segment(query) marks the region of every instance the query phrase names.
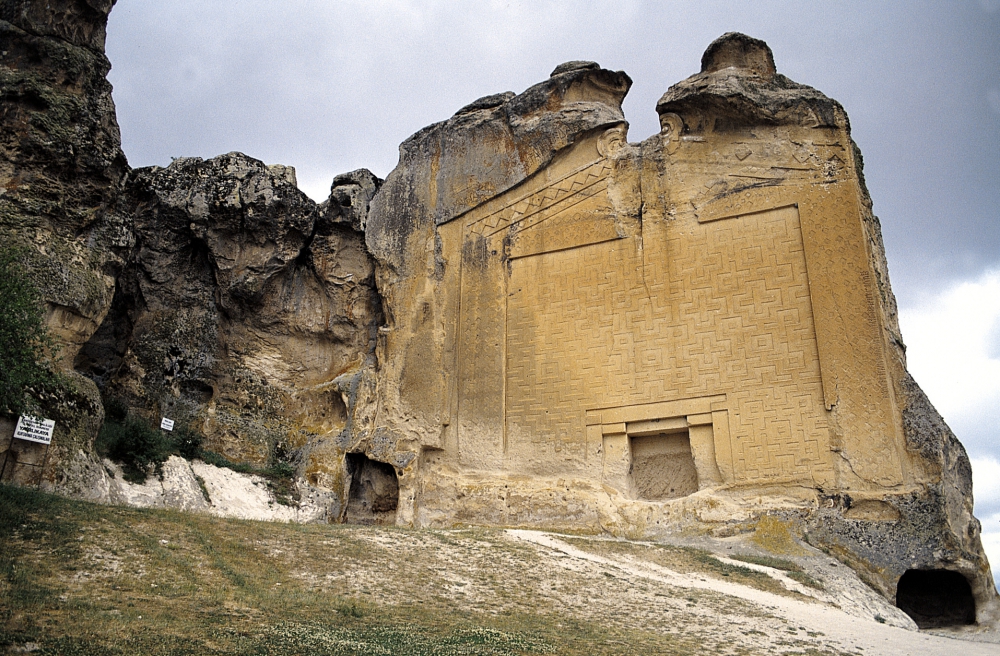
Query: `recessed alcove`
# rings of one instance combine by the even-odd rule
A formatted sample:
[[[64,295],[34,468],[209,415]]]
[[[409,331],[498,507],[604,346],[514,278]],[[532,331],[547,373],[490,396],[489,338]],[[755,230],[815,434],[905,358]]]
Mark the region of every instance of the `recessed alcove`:
[[[631,476],[632,487],[637,498],[647,500],[661,500],[686,496],[698,491],[698,476],[692,454],[689,431],[630,436],[629,440],[632,457]]]
[[[348,453],[346,457],[346,467],[350,482],[348,503],[345,521],[349,523],[362,524],[394,524],[399,494],[398,478],[394,467],[386,463],[374,460],[361,453]]]
[[[976,623],[976,606],[969,582],[962,574],[948,570],[907,570],[897,583],[896,605],[914,620],[921,629],[968,625]]]

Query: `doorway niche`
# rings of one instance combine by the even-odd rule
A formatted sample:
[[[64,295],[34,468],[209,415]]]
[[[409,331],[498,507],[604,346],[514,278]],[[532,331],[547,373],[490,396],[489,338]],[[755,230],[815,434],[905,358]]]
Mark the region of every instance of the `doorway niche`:
[[[344,522],[358,524],[392,525],[395,523],[399,494],[398,478],[394,467],[386,463],[370,459],[364,453],[347,453],[345,460],[347,473],[350,478],[348,502]]]
[[[699,487],[698,477],[692,452],[689,431],[652,434],[650,435],[630,435],[629,439],[632,461],[630,473],[632,490],[635,498],[646,500],[662,500],[683,497],[698,491]]]

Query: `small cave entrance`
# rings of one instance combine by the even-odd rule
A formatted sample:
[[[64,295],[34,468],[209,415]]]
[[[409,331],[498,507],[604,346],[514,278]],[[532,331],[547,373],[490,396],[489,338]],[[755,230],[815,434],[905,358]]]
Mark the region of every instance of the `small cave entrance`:
[[[976,611],[975,602],[968,580],[960,573],[948,570],[907,570],[897,583],[896,605],[914,620],[920,629],[948,627],[975,624],[976,620]]]
[[[399,494],[398,478],[394,467],[386,463],[369,459],[364,453],[347,453],[346,458],[346,467],[350,482],[347,508],[344,521],[348,523],[390,525],[395,524],[395,520]]]
[[[631,474],[632,486],[636,497],[645,500],[660,500],[676,498],[690,495],[698,490],[698,478],[692,454],[689,433],[684,431],[680,432],[630,436],[630,445],[632,457]]]

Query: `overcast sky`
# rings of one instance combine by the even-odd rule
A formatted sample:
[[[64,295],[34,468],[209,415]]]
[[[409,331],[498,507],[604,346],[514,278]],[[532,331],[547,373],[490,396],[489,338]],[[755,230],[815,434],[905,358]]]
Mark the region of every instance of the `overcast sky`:
[[[844,104],[864,155],[866,179],[882,226],[912,372],[968,448],[975,465],[977,513],[989,534],[994,563],[1000,564],[1000,266],[1000,0],[874,2],[792,1],[697,2],[456,0],[119,0],[109,22],[107,49],[125,152],[132,166],[165,165],[178,156],[210,157],[237,149],[261,160],[295,166],[301,188],[318,201],[326,198],[333,175],[365,166],[384,178],[397,163],[399,143],[420,128],[446,118],[477,97],[508,90],[518,92],[547,77],[556,64],[573,59],[593,60],[610,69],[625,70],[635,82],[624,104],[633,142],[657,132],[656,100],[672,84],[696,72],[706,45],[725,31],[741,31],[769,42],[779,71],[798,82],[813,86]]]

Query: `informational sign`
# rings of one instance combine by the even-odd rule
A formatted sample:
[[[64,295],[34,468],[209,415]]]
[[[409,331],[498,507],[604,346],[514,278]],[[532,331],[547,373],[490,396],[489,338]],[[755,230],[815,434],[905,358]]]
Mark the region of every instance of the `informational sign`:
[[[174,420],[163,417],[161,419],[161,423],[160,428],[168,431],[172,431],[174,427]]]
[[[14,438],[24,440],[45,444],[50,444],[53,435],[55,424],[54,420],[50,420],[38,418],[26,415],[20,416],[15,429]]]

